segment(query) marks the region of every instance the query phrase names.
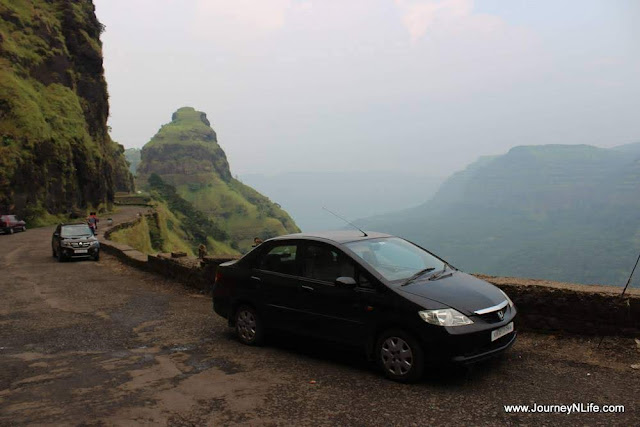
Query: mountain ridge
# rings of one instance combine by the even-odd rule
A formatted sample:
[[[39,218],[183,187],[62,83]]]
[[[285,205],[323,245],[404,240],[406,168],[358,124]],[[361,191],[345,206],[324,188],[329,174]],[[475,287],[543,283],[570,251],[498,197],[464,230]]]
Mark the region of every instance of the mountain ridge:
[[[479,273],[549,279],[569,282],[618,284],[626,280],[640,245],[640,163],[626,151],[588,146],[553,145],[549,146],[521,146],[513,148],[503,155],[471,164],[468,168],[451,176],[429,201],[413,209],[380,217],[358,220],[364,227],[401,235],[429,248],[463,269]]]

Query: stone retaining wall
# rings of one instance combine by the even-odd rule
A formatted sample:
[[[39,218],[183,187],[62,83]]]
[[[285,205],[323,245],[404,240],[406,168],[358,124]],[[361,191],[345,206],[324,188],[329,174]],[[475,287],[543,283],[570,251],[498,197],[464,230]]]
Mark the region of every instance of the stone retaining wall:
[[[519,329],[542,332],[596,335],[640,336],[640,290],[632,289],[621,299],[620,294],[622,289],[618,287],[581,285],[528,279],[498,277],[478,275],[479,277],[492,283],[504,290],[516,305],[519,311]],[[238,257],[206,257],[202,261],[192,257],[171,258],[171,254],[146,255],[128,246],[108,240],[109,235],[114,231],[135,225],[140,218],[113,226],[105,232],[105,237],[101,242],[101,248],[106,252],[114,255],[127,264],[140,269],[167,277],[204,292],[209,292],[214,280],[216,268],[219,264]]]
[[[102,251],[115,256],[126,264],[142,270],[161,275],[205,292],[209,292],[214,279],[217,266],[224,262],[239,258],[234,256],[220,257],[205,257],[203,261],[192,257],[184,257],[174,258],[169,254],[147,255],[125,244],[111,241],[110,237],[113,232],[132,227],[141,221],[143,217],[137,217],[129,221],[116,224],[106,229],[100,242]]]
[[[640,336],[640,294],[636,288],[621,297],[622,288],[610,286],[600,286],[582,285],[516,278],[495,277],[478,275],[479,277],[496,285],[506,292],[516,305],[519,311],[520,328],[532,330],[552,332],[563,332],[587,335],[607,335]]]

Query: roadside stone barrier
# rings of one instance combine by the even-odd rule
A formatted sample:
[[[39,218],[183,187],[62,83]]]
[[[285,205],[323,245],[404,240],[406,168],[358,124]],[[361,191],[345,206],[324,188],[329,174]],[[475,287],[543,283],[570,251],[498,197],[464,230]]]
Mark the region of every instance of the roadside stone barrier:
[[[512,299],[519,312],[519,328],[524,329],[557,333],[562,332],[586,335],[614,335],[640,337],[640,289],[628,289],[625,295],[621,298],[622,288],[612,286],[572,284],[542,280],[476,275],[478,277],[498,286]]]
[[[630,289],[624,297],[620,296],[622,289],[614,286],[582,285],[530,279],[475,275],[497,286],[507,293],[518,309],[518,329],[541,332],[589,335],[613,335],[635,337],[640,337],[640,289]],[[107,253],[114,255],[124,263],[148,272],[172,279],[205,293],[210,292],[213,284],[217,267],[222,263],[239,258],[235,256],[206,256],[202,259],[168,253],[166,254],[146,255],[129,246],[109,240],[110,233],[135,225],[142,218],[136,218],[130,221],[117,224],[107,229],[101,242],[101,248]]]
[[[124,263],[133,267],[168,278],[175,280],[185,285],[199,290],[203,292],[210,292],[215,276],[217,266],[221,263],[240,258],[236,256],[206,256],[203,260],[193,257],[189,257],[184,253],[159,253],[155,255],[147,255],[130,246],[110,240],[111,233],[134,226],[141,221],[143,217],[137,217],[132,220],[118,223],[109,227],[104,231],[103,236],[100,240],[101,250],[116,257]]]

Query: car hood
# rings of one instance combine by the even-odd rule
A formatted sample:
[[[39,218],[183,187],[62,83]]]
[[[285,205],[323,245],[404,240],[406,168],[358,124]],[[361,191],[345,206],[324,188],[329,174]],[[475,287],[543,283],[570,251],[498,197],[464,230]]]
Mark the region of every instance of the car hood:
[[[502,292],[495,286],[485,281],[465,273],[459,271],[455,271],[450,276],[431,281],[428,280],[416,281],[404,287],[396,288],[402,293],[406,293],[432,300],[453,308],[461,312],[466,315],[471,315],[474,311],[490,307],[504,302],[505,298]]]

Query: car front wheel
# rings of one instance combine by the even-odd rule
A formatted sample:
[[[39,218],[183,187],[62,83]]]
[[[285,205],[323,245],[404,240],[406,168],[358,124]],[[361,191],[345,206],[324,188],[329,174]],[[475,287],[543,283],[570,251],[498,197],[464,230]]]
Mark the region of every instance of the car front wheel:
[[[63,254],[63,252],[60,248],[57,252],[57,258],[59,262],[64,262],[66,258],[65,257]]]
[[[407,333],[401,330],[388,330],[381,334],[377,342],[376,351],[376,356],[378,363],[386,376],[392,380],[400,382],[409,383],[418,381],[422,375],[424,368],[424,360],[423,351],[417,340]]]
[[[242,305],[236,310],[235,319],[235,326],[237,335],[241,342],[247,345],[260,345],[263,341],[263,326],[260,318],[256,311],[253,307],[246,305]]]

